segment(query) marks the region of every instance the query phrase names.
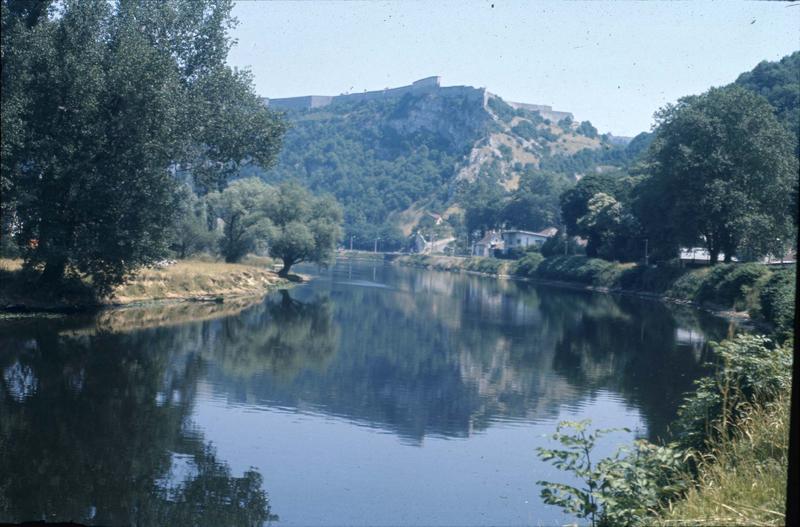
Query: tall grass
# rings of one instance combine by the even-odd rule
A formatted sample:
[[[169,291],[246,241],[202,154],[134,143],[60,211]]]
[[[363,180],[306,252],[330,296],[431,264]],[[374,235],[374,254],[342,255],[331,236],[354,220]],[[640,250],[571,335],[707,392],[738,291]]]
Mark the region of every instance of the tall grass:
[[[753,405],[740,417],[730,440],[721,442],[716,447],[701,457],[696,477],[697,485],[689,490],[683,499],[673,502],[663,510],[655,523],[664,526],[687,526],[704,525],[737,526],[783,525],[786,502],[786,480],[787,476],[790,404],[788,396],[782,396],[773,402]]]

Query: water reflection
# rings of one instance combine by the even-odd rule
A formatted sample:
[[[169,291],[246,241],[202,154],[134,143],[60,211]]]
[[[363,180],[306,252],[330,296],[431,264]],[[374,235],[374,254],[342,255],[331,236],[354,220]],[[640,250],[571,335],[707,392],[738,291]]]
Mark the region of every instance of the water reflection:
[[[666,436],[681,395],[702,372],[708,341],[723,337],[727,326],[692,310],[667,308],[663,304],[474,277],[369,264],[337,265],[311,284],[275,294],[257,304],[178,306],[108,312],[95,319],[4,321],[0,333],[0,520],[71,519],[107,525],[262,525],[272,514],[266,490],[287,480],[270,480],[270,467],[248,468],[259,460],[235,454],[248,450],[252,423],[233,408],[284,409],[344,418],[346,425],[373,428],[398,436],[404,448],[423,446],[425,438],[471,438],[495,427],[524,426],[556,419],[566,408],[578,413],[587,403],[600,410],[619,401],[639,412],[649,437]],[[234,454],[226,451],[223,461],[195,418],[220,406],[228,427],[235,429]],[[319,511],[332,510],[333,500],[315,505]],[[386,495],[382,508],[391,510],[393,497]],[[417,484],[411,480],[397,484],[409,489]],[[535,438],[524,448],[533,453]],[[490,505],[481,505],[491,521]],[[331,524],[345,519],[330,517]]]
[[[258,367],[240,370],[234,379],[226,367],[208,372],[217,391],[234,400],[256,404],[311,408],[395,432],[412,443],[420,443],[425,436],[466,437],[499,421],[547,419],[557,415],[562,405],[578,406],[602,390],[616,392],[632,406],[643,410],[649,437],[667,436],[667,427],[683,394],[703,371],[705,345],[698,354],[696,341],[688,343],[675,338],[679,324],[695,328],[704,327],[709,335],[724,336],[725,325],[698,312],[671,309],[659,303],[483,279],[477,277],[373,266],[359,269],[361,276],[353,276],[353,269],[342,266],[308,288],[291,292],[291,296],[328,295],[335,306],[335,320],[341,352],[320,367],[306,369],[302,375],[281,376],[281,370]],[[376,281],[381,287],[356,283],[356,279]]]
[[[110,333],[102,325],[76,320],[6,321],[0,334],[0,475],[0,521],[45,520],[69,520],[107,525],[259,526],[273,518],[260,472],[247,469],[236,477],[190,420],[198,381],[206,369],[205,360],[192,350],[193,334],[211,322],[186,327],[158,327],[136,332]]]

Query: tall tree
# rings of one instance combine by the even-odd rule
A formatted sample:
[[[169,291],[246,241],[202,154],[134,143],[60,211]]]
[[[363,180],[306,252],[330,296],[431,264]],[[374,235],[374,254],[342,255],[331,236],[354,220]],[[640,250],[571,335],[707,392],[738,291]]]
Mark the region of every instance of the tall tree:
[[[278,274],[287,277],[292,266],[298,263],[305,262],[327,263],[332,259],[337,242],[341,239],[343,214],[340,206],[332,196],[314,197],[306,189],[296,184],[289,183],[279,186],[276,198],[268,202],[267,215],[274,225],[270,239],[270,255],[283,259],[283,267]]]
[[[56,285],[68,270],[91,276],[98,293],[106,293],[133,269],[163,255],[177,208],[177,172],[190,171],[199,190],[219,188],[227,177],[249,162],[269,166],[276,154],[286,126],[259,102],[248,73],[230,70],[225,61],[232,42],[226,34],[234,24],[231,0],[168,0],[161,2],[70,0],[58,4],[58,14],[38,15],[32,26],[19,20],[30,20],[32,11],[15,19],[4,13],[15,1],[3,0],[3,103],[12,102],[13,113],[2,121],[4,141],[2,157],[4,194],[7,189],[12,209],[2,212],[15,215],[17,242],[24,248],[25,266],[42,269],[42,285]]]
[[[499,217],[506,226],[522,229],[528,229],[537,231],[546,228],[560,225],[561,213],[559,206],[559,195],[572,184],[566,175],[546,171],[528,170],[521,175],[518,189],[513,192],[510,198],[504,205]]]
[[[223,192],[216,192],[208,195],[208,201],[215,216],[221,219],[223,223],[223,235],[219,241],[220,252],[227,262],[237,262],[247,254],[265,246],[271,231],[272,224],[265,212],[269,202],[274,200],[274,190],[257,178],[247,178],[232,182]]]
[[[794,151],[793,137],[776,118],[770,105],[764,98],[736,85],[722,88],[714,88],[699,96],[686,97],[658,111],[656,136],[650,148],[646,171],[651,176],[640,185],[637,207],[642,224],[654,240],[676,246],[703,243],[709,251],[712,263],[716,263],[721,252],[727,261],[742,250],[755,257],[778,249],[776,245],[792,236],[792,200],[796,199],[798,164]]]

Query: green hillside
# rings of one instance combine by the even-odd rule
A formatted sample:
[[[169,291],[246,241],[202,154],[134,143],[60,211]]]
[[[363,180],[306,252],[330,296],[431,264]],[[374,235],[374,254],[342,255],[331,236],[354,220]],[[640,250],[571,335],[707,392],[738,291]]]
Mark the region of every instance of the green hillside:
[[[762,61],[752,71],[741,74],[736,81],[736,83],[766,98],[776,111],[776,116],[792,131],[796,134],[800,134],[800,50],[775,62]]]
[[[489,179],[501,200],[511,194],[542,165],[553,165],[553,170],[564,174],[596,165],[595,155],[588,162],[568,164],[560,160],[583,150],[625,153],[623,149],[597,133],[590,123],[552,122],[529,110],[512,108],[498,97],[487,94],[488,103],[484,104],[484,90],[466,87],[455,87],[374,100],[336,103],[321,108],[287,111],[285,116],[292,124],[276,167],[259,175],[270,182],[298,179],[316,191],[332,192],[345,208],[346,239],[354,238],[354,247],[372,248],[375,237],[381,237],[383,249],[395,249],[404,246],[410,233],[434,213],[443,215],[452,231],[462,225],[460,199],[480,179]],[[556,208],[558,195],[554,192],[544,200]],[[575,179],[571,173],[563,179],[567,183]],[[547,194],[552,188],[542,188]]]
[[[354,239],[354,247],[372,250],[375,239],[381,238],[381,248],[389,250],[404,247],[415,230],[438,237],[456,235],[463,249],[481,230],[499,225],[536,230],[561,224],[559,195],[584,175],[598,173],[624,176],[630,164],[646,151],[654,135],[645,131],[628,142],[600,133],[587,121],[574,123],[570,116],[554,122],[528,106],[508,102],[482,89],[460,86],[413,91],[389,90],[399,94],[366,100],[347,98],[319,108],[287,110],[285,116],[291,124],[276,166],[266,172],[251,168],[247,175],[255,172],[270,183],[296,179],[318,192],[331,192],[345,207],[345,240]],[[765,97],[775,107],[778,118],[797,134],[800,129],[800,51],[775,62],[762,62],[735,82]],[[437,227],[435,217],[439,215],[444,219]]]

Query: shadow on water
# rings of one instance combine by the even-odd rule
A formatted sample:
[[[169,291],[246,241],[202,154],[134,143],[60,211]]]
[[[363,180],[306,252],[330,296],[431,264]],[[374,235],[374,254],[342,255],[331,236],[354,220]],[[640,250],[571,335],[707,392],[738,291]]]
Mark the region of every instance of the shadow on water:
[[[237,477],[190,421],[199,382],[208,369],[207,358],[221,342],[219,363],[232,372],[256,364],[281,373],[331,352],[329,340],[313,338],[325,334],[325,306],[295,302],[286,294],[245,310],[237,304],[219,308],[215,319],[208,305],[158,307],[107,312],[91,318],[28,319],[5,321],[0,330],[0,521],[69,520],[106,525],[208,525],[257,526],[274,519],[260,473],[252,468]],[[169,326],[167,314],[182,322],[188,309],[207,321]],[[253,359],[265,347],[269,358]]]

